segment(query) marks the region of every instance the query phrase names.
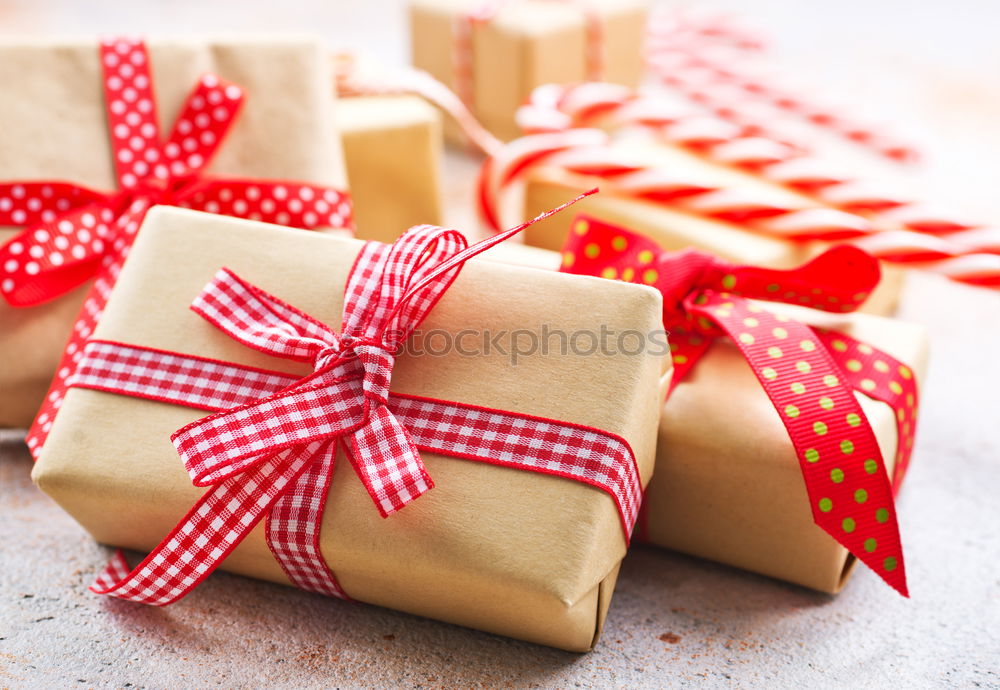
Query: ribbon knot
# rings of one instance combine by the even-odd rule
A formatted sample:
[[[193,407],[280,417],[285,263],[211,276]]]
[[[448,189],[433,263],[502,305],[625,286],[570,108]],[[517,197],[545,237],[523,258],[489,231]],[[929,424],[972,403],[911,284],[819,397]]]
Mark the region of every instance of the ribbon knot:
[[[686,249],[673,254],[659,253],[655,262],[657,278],[654,285],[662,292],[664,313],[686,312],[685,303],[689,297],[695,297],[706,290],[717,290],[722,288],[722,279],[727,273],[730,266],[713,255],[694,249]]]
[[[391,374],[395,359],[387,344],[366,339],[343,335],[333,344],[318,351],[314,359],[314,371],[339,370],[340,367],[354,367],[353,376],[361,380],[363,394],[370,399],[384,404],[388,399]]]

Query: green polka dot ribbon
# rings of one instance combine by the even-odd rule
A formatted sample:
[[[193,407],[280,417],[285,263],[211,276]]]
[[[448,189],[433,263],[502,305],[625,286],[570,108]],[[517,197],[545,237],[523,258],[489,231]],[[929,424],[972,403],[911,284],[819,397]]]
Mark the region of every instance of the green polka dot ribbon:
[[[845,312],[856,310],[878,283],[880,273],[877,260],[854,246],[835,246],[796,270],[776,270],[729,264],[698,250],[665,252],[649,239],[586,215],[575,219],[563,253],[562,270],[650,285],[660,290],[664,299],[664,326],[669,332],[674,365],[674,387],[683,379],[716,338],[729,337],[744,356],[782,420],[798,458],[815,522],[904,596],[909,596],[893,496],[912,452],[917,403],[916,384],[910,368],[885,353],[839,333],[822,331],[767,310],[752,300],[792,303],[826,311]],[[890,481],[875,435],[855,396],[855,390],[891,405],[896,412],[900,441],[894,477]]]

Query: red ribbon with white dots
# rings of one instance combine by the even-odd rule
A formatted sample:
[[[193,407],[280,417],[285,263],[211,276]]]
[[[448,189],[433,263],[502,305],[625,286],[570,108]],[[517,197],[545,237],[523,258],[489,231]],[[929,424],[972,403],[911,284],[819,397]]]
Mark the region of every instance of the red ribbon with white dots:
[[[642,493],[634,452],[622,437],[591,427],[461,403],[389,392],[395,352],[448,290],[466,260],[520,231],[528,222],[470,247],[459,232],[430,226],[413,227],[391,246],[366,243],[354,264],[346,286],[341,333],[223,269],[193,302],[192,309],[228,336],[249,347],[273,356],[311,363],[315,371],[305,378],[123,343],[91,340],[71,385],[216,412],[179,429],[171,438],[194,484],[210,488],[160,545],[132,572],[119,553],[91,587],[95,592],[161,606],[178,600],[198,584],[264,519],[268,545],[290,580],[303,589],[346,598],[320,551],[319,532],[338,447],[342,448],[382,516],[388,517],[435,486],[421,461],[420,450],[580,481],[608,493],[617,507],[626,539],[631,535]]]
[[[826,311],[844,312],[858,308],[878,282],[880,275],[877,259],[850,245],[835,246],[796,270],[776,270],[730,264],[702,251],[665,252],[649,239],[596,219],[578,216],[564,248],[562,271],[653,285],[664,295],[664,326],[669,331],[675,368],[673,386],[682,380],[717,337],[728,336],[741,351],[780,416],[797,454],[816,523],[903,595],[907,595],[905,569],[893,498],[909,463],[916,423],[917,389],[912,369],[889,355],[843,334],[819,330],[765,309],[752,300],[792,303]],[[896,411],[898,436],[897,456],[893,478],[888,476],[876,438],[853,391],[889,404]]]
[[[58,181],[24,181],[0,183],[0,225],[27,226],[0,249],[0,293],[14,307],[29,307],[54,299],[90,280],[95,279],[77,321],[49,393],[28,435],[29,448],[37,456],[65,393],[67,380],[81,358],[83,342],[91,336],[146,211],[159,203],[310,229],[326,226],[351,227],[350,200],[345,191],[297,182],[214,177],[204,172],[236,120],[244,95],[242,89],[208,73],[201,78],[185,102],[170,134],[164,141],[159,131],[148,50],[141,40],[115,39],[100,43],[107,117],[119,189],[104,191]]]

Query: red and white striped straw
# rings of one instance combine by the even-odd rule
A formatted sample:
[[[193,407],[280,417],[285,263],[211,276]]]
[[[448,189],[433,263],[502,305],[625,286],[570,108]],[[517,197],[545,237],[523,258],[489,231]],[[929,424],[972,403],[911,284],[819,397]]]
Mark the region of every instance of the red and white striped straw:
[[[600,177],[602,189],[615,194],[660,203],[682,211],[792,240],[849,241],[888,262],[923,268],[967,284],[1000,288],[1000,239],[995,231],[985,228],[972,228],[937,237],[885,219],[890,212],[901,216],[900,206],[885,210],[866,194],[869,218],[850,209],[861,204],[859,200],[834,209],[820,194],[829,188],[816,173],[788,177],[791,166],[810,159],[780,143],[741,136],[729,125],[696,113],[685,113],[652,97],[644,98],[624,87],[597,83],[571,87],[541,86],[519,113],[519,121],[531,134],[507,145],[484,166],[479,183],[480,213],[490,228],[503,227],[498,215],[499,200],[528,170],[540,166],[554,166],[574,174]],[[824,206],[792,205],[760,200],[724,186],[697,180],[671,169],[640,162],[610,145],[611,137],[601,129],[583,127],[597,124],[614,127],[639,124],[664,133],[665,140],[688,148],[715,162],[740,168],[818,199]],[[917,227],[946,227],[943,221],[934,226],[929,217],[914,221]]]
[[[753,70],[753,52],[759,52],[764,43],[759,37],[739,27],[726,16],[696,15],[689,11],[667,10],[653,14],[650,20],[646,45],[648,67],[658,80],[720,116],[744,127],[749,134],[759,134],[774,138],[789,138],[788,133],[775,128],[782,119],[794,118],[825,129],[898,162],[907,163],[917,160],[920,156],[914,147],[899,140],[886,130],[860,121],[849,114],[820,103],[788,86],[770,70]]]

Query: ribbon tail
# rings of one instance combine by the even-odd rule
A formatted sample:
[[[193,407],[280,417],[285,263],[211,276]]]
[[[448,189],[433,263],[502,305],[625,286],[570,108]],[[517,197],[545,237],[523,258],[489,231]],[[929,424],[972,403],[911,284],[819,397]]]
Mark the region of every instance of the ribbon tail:
[[[244,96],[241,88],[218,78],[212,74],[204,74],[189,95],[162,150],[163,158],[161,168],[153,168],[157,177],[165,178],[169,175],[176,178],[199,174],[210,162],[218,150],[233,124],[242,104]]]
[[[349,456],[353,467],[375,503],[382,517],[387,517],[435,486],[425,469],[416,446],[407,430],[383,404],[371,413],[367,423],[351,436]]]
[[[730,336],[751,367],[786,427],[801,468],[815,522],[903,596],[908,596],[902,548],[894,503],[893,492],[874,433],[853,393],[821,341],[808,326],[771,313],[742,298],[705,291],[703,304],[689,304],[689,312],[713,320]]]
[[[260,465],[241,475],[231,477],[206,493],[178,525],[134,570],[129,571],[123,555],[117,553],[91,586],[93,592],[146,604],[162,606],[179,600],[204,580],[239,544],[308,465],[322,444],[316,443],[294,448],[271,457]]]
[[[290,486],[287,492],[275,502],[266,520],[266,537],[269,548],[292,583],[301,589],[343,599],[348,599],[322,555],[319,538],[328,490],[333,476],[338,443],[333,439],[325,443],[317,451],[315,460]]]
[[[830,331],[817,330],[817,335],[825,344],[829,352],[840,368],[840,373],[854,389],[873,399],[889,405],[894,411],[897,430],[897,445],[894,468],[892,473],[893,493],[897,494],[907,470],[913,450],[918,414],[918,388],[915,374],[911,368],[887,353],[841,333]]]

